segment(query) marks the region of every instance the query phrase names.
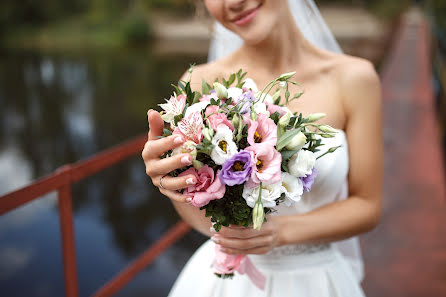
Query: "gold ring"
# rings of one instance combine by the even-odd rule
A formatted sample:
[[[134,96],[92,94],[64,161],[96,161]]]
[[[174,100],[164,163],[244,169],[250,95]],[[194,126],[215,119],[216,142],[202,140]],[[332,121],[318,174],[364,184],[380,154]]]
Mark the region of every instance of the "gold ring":
[[[162,184],[162,180],[166,175],[162,176],[161,176],[159,180],[159,184],[160,188],[165,189],[163,190],[167,190]]]

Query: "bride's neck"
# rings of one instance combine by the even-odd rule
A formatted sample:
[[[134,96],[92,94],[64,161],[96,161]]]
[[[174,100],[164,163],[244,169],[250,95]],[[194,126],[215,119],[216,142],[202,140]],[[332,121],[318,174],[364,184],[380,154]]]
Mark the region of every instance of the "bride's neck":
[[[299,64],[302,59],[304,49],[308,49],[310,47],[307,41],[297,27],[292,16],[289,12],[285,19],[278,23],[271,31],[268,37],[256,44],[245,44],[240,48],[239,55],[240,58],[246,61],[255,61],[257,64],[252,66],[258,69],[263,68],[267,73],[274,74],[278,74],[295,70],[293,67]]]

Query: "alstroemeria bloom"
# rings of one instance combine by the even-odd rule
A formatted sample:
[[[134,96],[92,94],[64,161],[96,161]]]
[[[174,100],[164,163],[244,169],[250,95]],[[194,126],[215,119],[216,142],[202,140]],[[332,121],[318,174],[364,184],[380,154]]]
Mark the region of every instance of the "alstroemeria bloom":
[[[226,160],[230,158],[237,153],[238,149],[237,146],[233,140],[233,133],[227,125],[221,124],[217,128],[215,135],[213,136],[212,143],[214,147],[211,152],[211,157],[214,162],[218,165],[222,165]]]
[[[204,110],[206,107],[210,102],[204,101],[200,101],[187,108],[185,114],[185,118],[189,117],[190,115],[197,112],[201,114],[202,110]]]
[[[191,197],[192,199],[191,204],[197,207],[201,207],[208,204],[212,200],[219,199],[223,197],[225,193],[225,185],[220,182],[216,175],[214,175],[214,170],[207,165],[203,165],[198,171],[192,167],[185,171],[178,176],[183,176],[192,174],[196,177],[197,183],[186,188],[183,194]]]
[[[261,143],[262,144],[255,144],[248,147],[244,150],[251,152],[251,156],[253,164],[253,168],[250,179],[247,181],[246,185],[251,188],[255,187],[262,182],[262,183],[267,184],[271,184],[279,182],[281,179],[281,154],[272,146]]]
[[[174,116],[182,114],[183,111],[186,103],[186,95],[182,94],[181,94],[177,96],[171,96],[169,100],[166,100],[166,103],[158,105],[164,110],[164,112],[161,116],[161,117],[165,122],[169,122],[173,127],[174,125]]]
[[[276,207],[276,200],[280,197],[282,192],[281,189],[282,185],[280,181],[277,183],[272,184],[266,185],[268,184],[262,184],[262,187],[258,186],[254,188],[244,187],[242,195],[248,205],[252,208],[254,207],[257,201],[259,196],[259,192],[262,191],[261,196],[261,200],[264,207]]]
[[[303,194],[304,186],[302,180],[286,172],[282,172],[281,191],[281,192],[285,194],[285,200],[284,202],[286,206],[290,206],[294,203],[300,200]]]
[[[250,125],[248,129],[248,133],[247,140],[249,144],[253,145],[257,143],[267,144],[274,147],[277,143],[277,127],[273,120],[267,116],[263,114],[259,114],[257,120],[258,121],[254,121],[250,120]]]
[[[203,124],[203,120],[201,114],[198,112],[194,112],[196,113],[193,113],[187,117],[183,118],[179,123],[178,121],[178,127],[174,130],[173,134],[180,134],[184,135],[187,139],[191,140],[198,144],[200,143],[203,137],[202,133],[201,132]]]
[[[223,124],[227,126],[232,130],[234,129],[232,123],[227,118],[226,114],[218,112],[219,108],[217,105],[211,105],[206,108],[205,115],[209,120],[211,128],[215,130],[216,130],[219,125]]]

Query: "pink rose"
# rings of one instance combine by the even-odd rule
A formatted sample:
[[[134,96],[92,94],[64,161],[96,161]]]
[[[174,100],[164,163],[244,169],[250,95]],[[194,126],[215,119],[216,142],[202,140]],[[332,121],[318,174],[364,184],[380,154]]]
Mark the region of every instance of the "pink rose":
[[[285,114],[286,114],[286,110],[284,110],[281,106],[266,102],[265,102],[267,106],[267,111],[271,113],[270,114],[277,112],[282,116]]]
[[[218,113],[219,106],[215,105],[211,105],[206,108],[205,115],[209,119],[211,127],[216,131],[218,126],[221,124],[223,124],[227,126],[232,130],[234,129],[232,123],[229,121],[224,113]]]
[[[197,207],[201,207],[207,204],[212,200],[219,199],[223,197],[225,193],[225,185],[220,183],[218,176],[217,178],[218,171],[215,175],[212,168],[207,165],[205,165],[197,171],[192,167],[185,171],[178,176],[182,176],[191,174],[195,176],[197,181],[195,185],[188,186],[185,190],[183,194],[191,197],[192,199],[191,204]]]
[[[245,255],[239,255],[227,254],[221,251],[221,247],[218,243],[215,246],[215,255],[213,263],[213,266],[215,273],[220,274],[230,274],[237,270],[241,264],[242,260],[244,259]]]
[[[263,143],[261,144],[255,144],[250,146],[245,149],[246,151],[251,152],[253,167],[250,179],[245,183],[249,188],[253,188],[259,185],[261,182],[265,184],[273,184],[279,182],[281,179],[281,154],[272,146]]]
[[[250,120],[250,124],[248,129],[248,133],[247,140],[250,145],[255,145],[253,144],[259,143],[266,144],[274,147],[277,143],[277,127],[272,119],[270,119],[267,115],[263,114],[259,114],[257,120],[257,121]]]

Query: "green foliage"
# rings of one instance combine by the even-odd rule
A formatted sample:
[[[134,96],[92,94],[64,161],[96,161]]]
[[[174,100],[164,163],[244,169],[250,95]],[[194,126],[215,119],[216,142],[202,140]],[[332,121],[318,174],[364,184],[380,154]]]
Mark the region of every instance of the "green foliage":
[[[137,15],[133,15],[124,19],[122,27],[122,33],[124,38],[126,42],[131,44],[145,42],[149,40],[151,35],[151,31],[149,28],[149,24],[146,19],[144,15],[139,14]]]
[[[200,208],[206,210],[206,217],[211,217],[211,221],[214,223],[214,229],[218,232],[222,226],[228,227],[230,224],[247,227],[251,226],[252,220],[252,208],[247,205],[242,195],[244,185],[238,185],[232,187],[226,186],[226,192],[223,198],[211,201],[206,205]]]

